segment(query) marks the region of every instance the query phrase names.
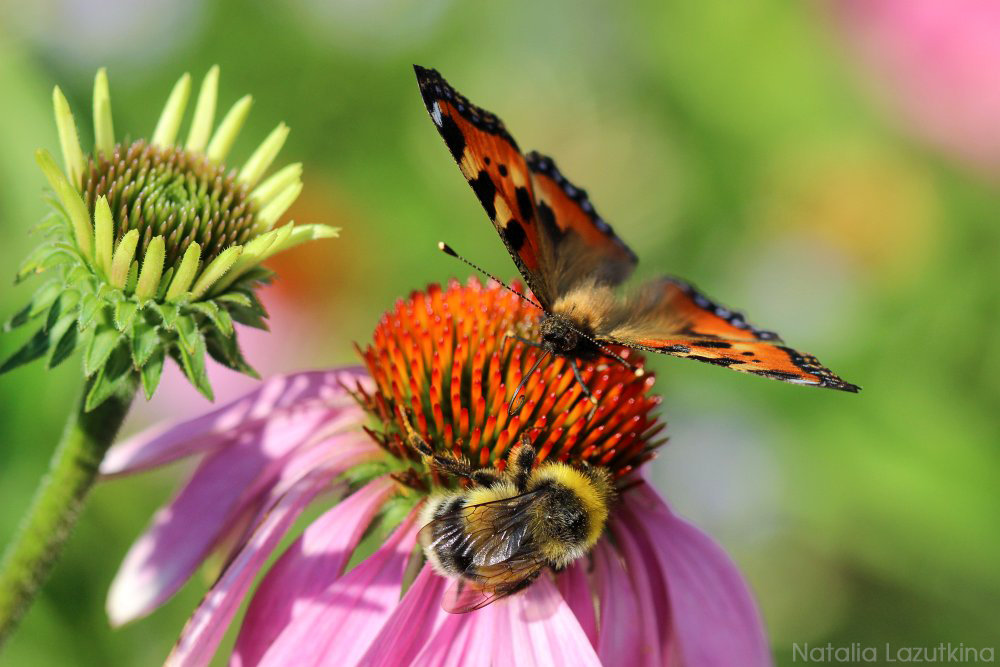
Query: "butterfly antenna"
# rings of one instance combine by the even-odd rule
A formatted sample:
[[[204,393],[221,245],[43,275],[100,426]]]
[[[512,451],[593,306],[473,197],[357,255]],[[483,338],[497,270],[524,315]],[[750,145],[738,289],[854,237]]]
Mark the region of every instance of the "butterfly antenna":
[[[619,362],[634,373],[636,377],[641,377],[645,375],[644,369],[630,363],[622,357],[575,327],[571,327],[582,337],[594,344],[599,350],[607,356],[612,358]]]
[[[544,310],[541,305],[512,288],[498,278],[481,267],[460,255],[452,248],[447,244],[443,242],[439,242],[438,247],[442,252],[458,259],[496,282],[525,301],[539,309]]]
[[[547,349],[534,363],[530,368],[528,372],[521,380],[517,386],[509,404],[508,411],[508,417],[516,416],[520,411],[527,397],[522,395],[520,403],[515,407],[515,403],[521,392],[528,380],[534,373],[542,362],[551,354]]]

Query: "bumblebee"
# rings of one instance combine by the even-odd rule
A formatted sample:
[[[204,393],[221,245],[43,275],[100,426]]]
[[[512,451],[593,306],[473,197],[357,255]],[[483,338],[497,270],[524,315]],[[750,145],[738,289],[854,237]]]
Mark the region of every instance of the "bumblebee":
[[[428,561],[438,573],[454,580],[443,601],[444,609],[455,614],[473,611],[526,588],[548,567],[558,571],[589,552],[604,530],[614,492],[611,474],[602,467],[575,468],[564,463],[544,462],[535,467],[536,452],[526,434],[508,455],[505,470],[472,467],[467,461],[438,455],[411,427],[404,417],[408,441],[433,467],[445,473],[468,480],[468,488],[431,495],[422,510],[419,540]]]

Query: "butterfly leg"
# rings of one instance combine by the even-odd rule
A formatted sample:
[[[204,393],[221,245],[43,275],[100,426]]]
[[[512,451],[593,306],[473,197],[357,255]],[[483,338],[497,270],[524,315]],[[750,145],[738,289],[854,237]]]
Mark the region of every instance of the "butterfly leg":
[[[580,385],[583,393],[592,404],[592,408],[588,415],[587,419],[590,420],[596,411],[598,404],[598,402],[583,379],[579,367],[578,361],[575,358],[570,360],[570,365],[577,381]]]

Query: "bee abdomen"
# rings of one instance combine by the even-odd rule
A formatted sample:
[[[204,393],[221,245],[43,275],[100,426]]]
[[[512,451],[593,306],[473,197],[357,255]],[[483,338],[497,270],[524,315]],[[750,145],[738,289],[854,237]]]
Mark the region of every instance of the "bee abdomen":
[[[443,575],[455,577],[467,575],[473,568],[473,556],[459,545],[466,528],[466,520],[459,511],[465,506],[465,499],[460,493],[430,498],[422,512],[422,521],[423,525],[432,524],[430,532],[421,536],[422,545],[426,556],[434,569]]]

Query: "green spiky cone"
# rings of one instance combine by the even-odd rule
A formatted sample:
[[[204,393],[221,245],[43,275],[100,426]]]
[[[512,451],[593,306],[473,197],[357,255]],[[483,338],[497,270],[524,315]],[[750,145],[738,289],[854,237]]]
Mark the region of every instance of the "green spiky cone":
[[[278,252],[310,240],[337,235],[337,230],[323,225],[276,224],[301,191],[301,164],[288,165],[263,179],[287,137],[288,128],[280,123],[239,170],[223,164],[251,107],[250,95],[239,99],[213,131],[219,70],[213,66],[201,86],[185,143],[176,141],[192,86],[187,73],[174,86],[150,140],[115,143],[107,75],[102,68],[95,78],[93,105],[95,145],[92,154],[83,154],[69,105],[57,86],[54,91],[54,107],[64,166],[61,170],[48,152],[40,149],[35,156],[52,189],[50,215],[39,225],[45,240],[19,268],[17,281],[42,273],[51,277],[37,289],[30,303],[6,322],[7,331],[37,321],[41,325],[26,344],[0,365],[0,374],[44,356],[49,367],[60,364],[78,348],[83,350],[83,368],[89,384],[84,409],[92,410],[138,377],[148,398],[154,393],[166,358],[173,357],[194,386],[209,399],[213,396],[205,371],[205,354],[232,369],[255,376],[237,344],[234,322],[265,329],[266,313],[254,291],[272,277],[259,263]]]

